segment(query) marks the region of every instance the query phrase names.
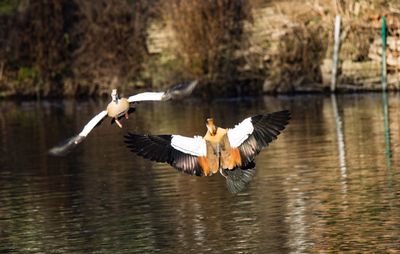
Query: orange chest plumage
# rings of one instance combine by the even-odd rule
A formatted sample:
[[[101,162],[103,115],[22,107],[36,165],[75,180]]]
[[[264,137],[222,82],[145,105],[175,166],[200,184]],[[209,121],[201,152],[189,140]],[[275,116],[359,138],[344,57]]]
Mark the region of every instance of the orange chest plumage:
[[[233,169],[236,167],[241,165],[241,159],[239,149],[231,147],[227,134],[228,130],[222,128],[218,128],[215,135],[211,135],[209,131],[204,137],[205,142],[206,140],[206,156],[198,157],[198,161],[206,176],[207,175],[211,175],[217,172],[220,168],[227,169]]]
[[[192,175],[201,176],[209,176],[219,171],[223,177],[225,177],[228,189],[232,193],[237,193],[243,190],[252,179],[255,174],[255,157],[278,136],[288,123],[290,116],[290,112],[286,110],[282,111],[249,117],[243,120],[233,128],[225,129],[216,127],[213,117],[206,119],[207,134],[203,137],[196,136],[192,138],[179,135],[142,135],[129,133],[126,137],[126,142],[129,148],[138,155],[154,161],[168,163],[179,171]]]

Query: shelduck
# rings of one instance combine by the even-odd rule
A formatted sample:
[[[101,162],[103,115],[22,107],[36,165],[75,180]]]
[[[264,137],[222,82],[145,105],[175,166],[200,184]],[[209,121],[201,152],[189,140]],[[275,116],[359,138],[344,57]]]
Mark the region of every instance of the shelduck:
[[[138,155],[156,162],[164,162],[169,164],[178,170],[191,175],[202,176],[210,176],[218,172],[226,178],[227,188],[232,193],[237,193],[243,190],[252,179],[255,173],[255,158],[257,154],[278,136],[288,123],[291,117],[289,111],[286,110],[277,112],[249,117],[245,119],[233,128],[220,128],[215,125],[214,119],[210,118],[206,120],[207,131],[204,137],[198,136],[190,137],[186,137],[179,135],[141,135],[129,133],[125,136],[125,142],[130,150]]]
[[[115,122],[121,129],[122,127],[120,120],[123,116],[128,120],[128,115],[133,112],[137,102],[148,101],[164,101],[181,99],[191,94],[199,82],[196,80],[189,83],[184,83],[173,86],[163,92],[147,92],[141,93],[125,98],[119,98],[117,91],[117,89],[113,89],[111,95],[112,101],[108,104],[107,108],[99,113],[86,124],[80,133],[70,138],[49,150],[50,155],[58,156],[65,155],[71,151],[75,147],[84,140],[91,131],[102,122],[103,119],[107,116],[112,119],[112,123]]]

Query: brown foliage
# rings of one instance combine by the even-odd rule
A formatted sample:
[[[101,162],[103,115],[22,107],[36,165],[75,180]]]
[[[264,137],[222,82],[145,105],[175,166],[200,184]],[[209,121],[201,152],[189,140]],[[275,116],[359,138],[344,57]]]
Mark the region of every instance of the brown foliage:
[[[261,91],[260,86],[264,82],[266,91],[293,91],[309,83],[321,83],[320,66],[323,58],[331,58],[333,20],[336,14],[342,14],[343,25],[341,58],[356,61],[369,60],[368,55],[371,43],[377,35],[377,29],[366,32],[366,27],[376,23],[379,28],[381,16],[388,12],[398,13],[399,5],[396,1],[382,0],[317,0],[313,1],[243,0],[171,0],[159,1],[137,0],[99,0],[95,1],[79,0],[15,0],[15,6],[4,16],[0,16],[0,96],[4,96],[5,91],[22,95],[82,95],[109,94],[110,88],[129,89],[132,84],[162,85],[188,79],[201,78],[205,94],[234,95]],[[152,45],[151,38],[158,38],[155,51],[148,52]],[[388,18],[388,24],[398,32],[398,26]]]
[[[25,7],[25,9],[20,10],[20,15],[15,16],[12,20],[8,20],[13,28],[9,32],[9,39],[6,43],[6,54],[9,64],[13,65],[13,63],[29,68],[34,69],[38,72],[39,76],[36,82],[36,92],[45,95],[56,92],[57,88],[52,86],[56,81],[58,75],[64,67],[66,59],[66,45],[63,30],[64,25],[63,6],[63,0],[48,1],[31,1]],[[27,91],[18,91],[18,86],[16,93],[27,93]]]
[[[75,80],[70,87],[66,88],[66,92],[70,94],[88,93],[109,94],[111,88],[117,88],[139,74],[144,60],[147,54],[145,42],[146,29],[150,6],[147,0],[135,1],[135,4],[131,5],[125,1],[115,0],[104,0],[96,1],[96,5],[92,1],[76,0],[78,8],[77,13],[78,21],[73,31],[72,38],[74,46],[72,57],[72,70]]]
[[[131,5],[127,1],[113,0],[104,0],[94,1],[77,0],[31,1],[25,0],[15,15],[7,19],[8,25],[0,28],[4,32],[9,35],[7,39],[0,41],[2,47],[0,53],[2,57],[1,68],[5,62],[8,73],[8,89],[18,95],[87,95],[109,93],[110,87],[119,87],[129,79],[134,79],[141,69],[142,62],[146,56],[145,36],[150,6],[147,0],[140,0]]]
[[[304,26],[294,27],[291,32],[285,35],[279,43],[279,49],[270,67],[271,73],[271,80],[274,87],[268,89],[275,91],[281,92],[296,91],[298,88],[308,84],[311,85],[322,82],[322,77],[320,69],[320,65],[325,55],[326,46],[325,46],[323,34],[318,28],[311,29]]]
[[[315,15],[318,8],[313,9],[311,5],[306,5],[302,2],[295,2],[288,1],[275,6],[277,23],[270,23],[273,28],[272,34],[278,34],[269,39],[273,46],[271,50],[270,55],[271,60],[266,67],[268,71],[267,77],[267,81],[264,85],[265,91],[272,92],[292,92],[298,90],[310,90],[317,83],[321,83],[322,77],[320,66],[325,56],[329,38],[325,27],[330,20],[328,22],[320,15]]]
[[[162,8],[162,14],[169,27],[173,30],[174,34],[175,48],[174,54],[182,63],[182,72],[187,76],[204,77],[206,83],[212,84],[223,81],[229,85],[231,80],[238,76],[237,65],[239,60],[235,56],[235,52],[242,47],[243,37],[243,22],[251,18],[250,11],[249,1],[203,0],[186,1],[182,0],[166,0]],[[219,89],[223,87],[227,90],[226,86],[219,86]]]

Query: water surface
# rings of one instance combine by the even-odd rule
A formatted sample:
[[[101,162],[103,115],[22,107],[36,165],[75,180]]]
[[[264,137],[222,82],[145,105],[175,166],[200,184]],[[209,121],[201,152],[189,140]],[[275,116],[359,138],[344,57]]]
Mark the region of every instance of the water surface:
[[[18,102],[2,101],[0,107],[0,252],[25,253],[152,253],[156,252],[167,253],[275,253],[400,252],[400,176],[399,172],[400,130],[400,95],[390,95],[386,107],[381,94],[332,96],[265,97],[236,100],[217,100],[211,103],[193,100],[183,102],[141,103],[122,129],[110,125],[108,120],[90,134],[86,141],[65,158],[47,157],[47,150],[60,141],[78,132],[90,118],[106,105],[108,101]],[[204,119],[212,115],[220,126],[231,126],[248,116],[282,109],[291,109],[293,117],[287,129],[266,149],[257,158],[257,175],[247,190],[235,196],[227,191],[223,177],[217,175],[202,178],[180,174],[168,165],[153,163],[131,153],[123,144],[123,135],[127,132],[161,134],[202,135],[206,132]]]

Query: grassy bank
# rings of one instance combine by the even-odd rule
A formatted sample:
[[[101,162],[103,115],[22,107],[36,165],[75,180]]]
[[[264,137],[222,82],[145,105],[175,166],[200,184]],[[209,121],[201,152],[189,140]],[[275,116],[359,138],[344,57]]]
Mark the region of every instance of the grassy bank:
[[[117,88],[126,93],[131,93],[143,89],[160,89],[168,85],[185,80],[201,79],[200,93],[204,95],[229,96],[302,91],[325,91],[329,85],[334,15],[341,14],[343,21],[339,90],[379,90],[380,62],[379,40],[380,32],[380,19],[384,14],[388,19],[388,29],[390,40],[388,47],[389,89],[399,89],[399,69],[400,4],[382,0],[343,1],[272,1],[252,0],[246,1],[200,0],[190,1],[174,0],[156,1],[138,0],[134,1],[118,0],[107,1],[61,0],[50,1],[8,0],[0,3],[0,97],[19,96],[39,97],[94,96],[109,94],[111,88]]]

